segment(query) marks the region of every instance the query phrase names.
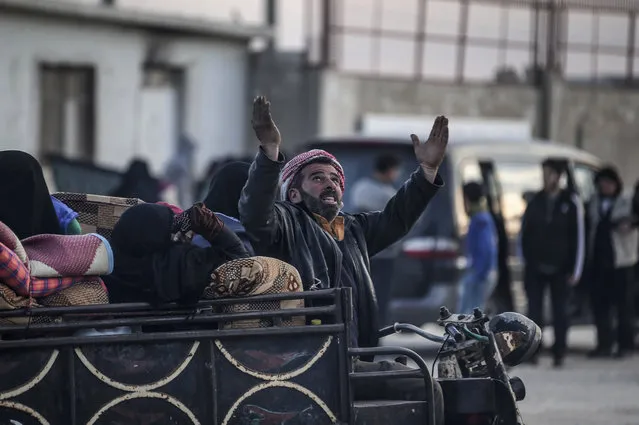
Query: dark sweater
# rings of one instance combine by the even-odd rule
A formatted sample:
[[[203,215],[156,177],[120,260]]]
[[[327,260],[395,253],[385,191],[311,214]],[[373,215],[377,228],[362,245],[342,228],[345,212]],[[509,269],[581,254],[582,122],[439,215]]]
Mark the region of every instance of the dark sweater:
[[[271,161],[261,148],[250,168],[248,180],[243,190],[239,205],[240,219],[252,241],[256,254],[274,257],[295,266],[301,275],[305,290],[333,288],[354,285],[355,299],[354,312],[358,319],[358,345],[363,346],[376,346],[378,341],[377,303],[370,274],[369,258],[406,235],[444,182],[438,174],[434,185],[427,181],[421,168],[417,169],[389,202],[383,212],[352,214],[339,213],[344,217],[344,239],[340,242],[322,228],[305,208],[288,202],[277,202],[277,197],[280,172],[285,163],[283,155],[276,161]],[[342,267],[347,260],[348,268]]]

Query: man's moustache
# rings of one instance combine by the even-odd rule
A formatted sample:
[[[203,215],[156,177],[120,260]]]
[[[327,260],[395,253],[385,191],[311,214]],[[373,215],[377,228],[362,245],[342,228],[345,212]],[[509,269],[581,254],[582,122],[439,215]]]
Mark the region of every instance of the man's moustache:
[[[337,193],[335,191],[331,190],[327,191],[320,194],[320,197],[332,196],[333,197],[336,199],[337,199]]]

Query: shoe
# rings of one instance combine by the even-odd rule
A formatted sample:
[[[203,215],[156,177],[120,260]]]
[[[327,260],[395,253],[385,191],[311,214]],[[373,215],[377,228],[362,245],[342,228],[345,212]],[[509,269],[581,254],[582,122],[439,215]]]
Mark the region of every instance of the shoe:
[[[564,357],[554,357],[553,362],[553,367],[558,368],[559,368],[563,367],[564,363]]]
[[[611,349],[607,349],[597,348],[597,349],[590,351],[587,355],[588,358],[608,358],[612,357],[613,354]]]

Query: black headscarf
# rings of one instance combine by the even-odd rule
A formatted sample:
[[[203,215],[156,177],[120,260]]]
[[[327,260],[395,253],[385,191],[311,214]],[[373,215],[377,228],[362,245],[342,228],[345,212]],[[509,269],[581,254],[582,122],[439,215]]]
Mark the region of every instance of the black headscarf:
[[[160,201],[160,184],[158,180],[151,176],[146,161],[139,159],[135,159],[130,165],[128,169],[124,174],[118,187],[110,193],[111,196],[126,198],[138,198],[146,202],[155,203]]]
[[[235,161],[222,166],[214,175],[209,186],[209,191],[203,203],[212,211],[221,213],[234,218],[239,219],[238,205],[242,190],[248,178],[250,163]]]
[[[57,217],[43,173],[41,166],[33,156],[21,151],[2,151],[0,155],[0,220],[10,228],[21,239],[40,234],[62,234],[62,230]]]
[[[607,179],[615,182],[617,187],[616,191],[615,196],[618,196],[623,190],[623,183],[619,174],[617,170],[614,166],[604,166],[597,172],[594,178],[594,181],[596,185],[603,179]]]
[[[211,272],[222,264],[233,259],[246,256],[246,252],[237,237],[227,230],[219,237],[219,242],[208,248],[202,248],[186,243],[171,242],[174,214],[169,207],[155,204],[142,204],[130,208],[123,214],[113,230],[110,243],[114,253],[115,264],[113,273],[105,278],[109,291],[110,298],[112,303],[131,302],[141,302],[162,303],[173,302],[192,303],[197,301],[210,281]],[[227,240],[224,236],[230,236],[232,240]]]

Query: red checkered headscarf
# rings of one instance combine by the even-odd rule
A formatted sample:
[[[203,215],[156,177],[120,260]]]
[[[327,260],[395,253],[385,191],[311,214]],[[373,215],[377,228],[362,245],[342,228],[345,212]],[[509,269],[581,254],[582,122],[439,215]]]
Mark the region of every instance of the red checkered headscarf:
[[[344,192],[345,186],[345,178],[343,169],[341,165],[333,155],[323,150],[315,149],[299,154],[286,163],[280,175],[280,194],[281,200],[285,201],[288,200],[288,189],[295,176],[306,166],[321,159],[330,163],[336,170],[340,178],[340,187],[343,193]]]

